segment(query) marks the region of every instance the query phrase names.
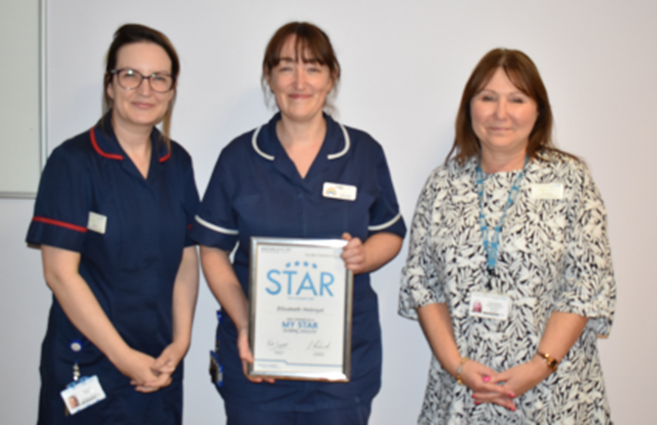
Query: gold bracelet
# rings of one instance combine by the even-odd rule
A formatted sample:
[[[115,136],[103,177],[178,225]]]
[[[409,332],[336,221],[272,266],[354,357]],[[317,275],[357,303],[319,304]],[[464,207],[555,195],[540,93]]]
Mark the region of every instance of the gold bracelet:
[[[554,358],[547,353],[543,353],[537,350],[536,354],[541,357],[546,361],[548,367],[554,372],[556,371],[560,362],[560,361]]]
[[[464,365],[470,358],[468,357],[463,357],[461,360],[456,372],[456,379],[458,384],[461,385],[463,384],[461,377],[461,375],[462,369]]]

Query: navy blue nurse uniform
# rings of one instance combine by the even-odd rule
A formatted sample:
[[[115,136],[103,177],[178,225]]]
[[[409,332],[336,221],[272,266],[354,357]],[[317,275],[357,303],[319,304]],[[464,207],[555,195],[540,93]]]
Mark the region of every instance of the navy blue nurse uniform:
[[[27,237],[28,244],[43,244],[81,253],[79,273],[84,278],[109,319],[129,346],[156,358],[172,340],[172,303],[174,282],[182,257],[183,248],[194,244],[187,234],[199,203],[190,157],[180,145],[172,141],[170,152],[163,142],[159,131],[154,128],[151,135],[152,154],[148,177],[144,178],[121,148],[114,134],[108,113],[95,128],[67,141],[53,151],[42,175],[33,218]],[[40,372],[42,381],[39,409],[39,424],[180,424],[182,413],[182,363],[175,372],[170,386],[149,394],[136,392],[129,379],[118,371],[101,352],[76,329],[53,296],[47,331],[42,347]],[[97,375],[107,398],[71,416],[67,416],[60,393],[72,380],[72,367],[77,361],[82,376]],[[105,229],[98,225],[89,225],[89,215],[106,217]],[[81,341],[82,349],[76,353],[70,348],[73,341]]]
[[[345,231],[364,241],[376,232],[388,232],[404,237],[406,229],[397,202],[385,157],[381,146],[366,133],[342,126],[326,115],[327,133],[320,151],[305,178],[301,177],[276,136],[276,124],[280,117],[277,113],[269,123],[234,140],[221,152],[195,222],[192,226],[191,235],[199,244],[230,251],[238,244],[233,263],[234,269],[244,291],[248,294],[249,247],[251,236],[307,238],[340,238]],[[237,329],[226,314],[217,330],[220,343],[219,360],[223,368],[223,381],[217,388],[227,403],[234,406],[267,411],[309,412],[330,409],[350,409],[369,405],[380,388],[382,352],[377,297],[371,287],[369,273],[355,275],[354,284],[351,382],[346,383],[307,382],[278,380],[275,384],[249,382],[243,374],[236,346]],[[326,198],[321,194],[324,182],[357,186],[357,199],[353,201]]]

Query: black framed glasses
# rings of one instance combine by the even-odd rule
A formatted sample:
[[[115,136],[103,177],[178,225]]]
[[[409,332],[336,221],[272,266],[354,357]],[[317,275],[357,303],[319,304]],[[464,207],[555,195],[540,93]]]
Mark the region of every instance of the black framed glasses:
[[[156,92],[161,93],[166,93],[172,89],[175,81],[173,77],[170,74],[156,73],[146,76],[135,70],[128,68],[119,69],[111,70],[110,73],[117,76],[117,83],[123,88],[127,90],[135,90],[141,85],[144,79],[148,80],[151,89]]]

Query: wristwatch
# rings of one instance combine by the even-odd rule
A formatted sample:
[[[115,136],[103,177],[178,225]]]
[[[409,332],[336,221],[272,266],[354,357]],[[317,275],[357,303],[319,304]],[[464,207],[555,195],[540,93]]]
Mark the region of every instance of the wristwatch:
[[[556,371],[560,362],[560,361],[554,358],[547,353],[544,353],[537,351],[536,354],[541,357],[546,361],[548,367],[554,372]]]

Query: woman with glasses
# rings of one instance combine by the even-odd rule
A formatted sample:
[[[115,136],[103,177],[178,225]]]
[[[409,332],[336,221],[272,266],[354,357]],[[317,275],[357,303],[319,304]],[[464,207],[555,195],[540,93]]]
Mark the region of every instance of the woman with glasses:
[[[182,147],[168,138],[180,60],[165,34],[141,25],[125,25],[118,29],[108,52],[104,86],[104,99],[108,112],[94,127],[67,141],[53,151],[44,170],[27,239],[28,244],[41,248],[45,278],[54,295],[47,331],[42,348],[39,424],[180,424],[182,416],[182,360],[189,346],[198,286],[198,264],[196,248],[186,234],[197,208],[198,200],[190,157]],[[77,406],[63,403],[72,397],[79,401]],[[155,126],[161,121],[164,127],[161,133]]]

